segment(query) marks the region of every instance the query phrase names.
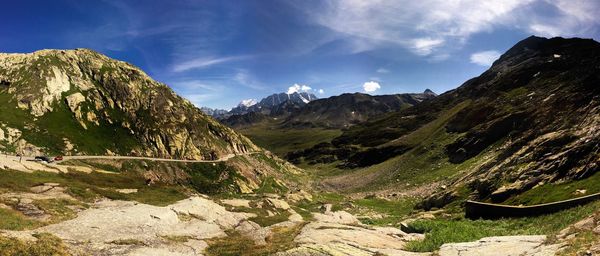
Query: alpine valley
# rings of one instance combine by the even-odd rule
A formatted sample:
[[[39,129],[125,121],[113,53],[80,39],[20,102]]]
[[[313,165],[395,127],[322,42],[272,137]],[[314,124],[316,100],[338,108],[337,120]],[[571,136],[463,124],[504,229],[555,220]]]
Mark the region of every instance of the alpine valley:
[[[199,108],[166,85],[156,81],[139,68],[89,49],[55,50],[0,54],[0,150],[5,153],[0,157],[0,255],[442,255],[594,255],[600,252],[600,183],[600,43],[591,39],[527,37],[500,56],[487,71],[440,95],[428,89],[422,92],[379,95],[348,93],[321,99],[305,89],[272,94],[258,101],[245,100],[230,110]],[[534,209],[521,217],[521,209]],[[487,207],[502,209],[491,214]]]

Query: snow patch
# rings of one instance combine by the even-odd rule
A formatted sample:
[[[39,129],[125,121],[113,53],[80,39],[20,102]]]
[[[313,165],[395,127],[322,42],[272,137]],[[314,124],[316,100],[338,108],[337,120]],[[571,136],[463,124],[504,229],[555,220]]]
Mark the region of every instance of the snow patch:
[[[252,106],[257,104],[258,103],[256,99],[245,99],[241,101],[238,105],[239,106],[251,107]]]

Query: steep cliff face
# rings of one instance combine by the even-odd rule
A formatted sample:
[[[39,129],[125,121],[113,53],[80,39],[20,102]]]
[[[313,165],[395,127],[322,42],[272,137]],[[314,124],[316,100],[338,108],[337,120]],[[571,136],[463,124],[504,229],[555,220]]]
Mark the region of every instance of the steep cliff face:
[[[70,154],[124,154],[189,159],[212,159],[231,154],[252,151],[256,149],[252,142],[210,118],[188,101],[177,95],[167,86],[152,79],[140,69],[125,62],[114,60],[91,50],[78,49],[74,50],[43,50],[28,54],[0,54],[0,129],[6,134],[15,129],[21,134],[15,134],[9,139],[0,138],[0,147],[7,151],[32,154],[40,152]]]

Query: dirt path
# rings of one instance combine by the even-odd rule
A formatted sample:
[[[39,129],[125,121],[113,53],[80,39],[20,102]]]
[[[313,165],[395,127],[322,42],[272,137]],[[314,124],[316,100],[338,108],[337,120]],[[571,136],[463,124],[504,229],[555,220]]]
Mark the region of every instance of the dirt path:
[[[198,162],[202,163],[221,162],[227,161],[232,158],[236,156],[243,155],[249,155],[259,153],[257,152],[249,152],[241,154],[229,154],[225,156],[215,160],[198,160],[178,159],[160,158],[148,157],[126,156],[93,156],[89,155],[73,156],[64,156],[63,160],[75,160],[98,159],[126,160],[144,160],[153,161],[176,162],[181,162],[194,163]],[[36,159],[32,157],[21,157],[10,155],[4,155],[0,156],[0,160],[4,159],[18,162],[33,161]]]
[[[175,162],[198,163],[224,162],[238,155],[249,155],[257,152],[248,152],[250,153],[238,154],[229,154],[221,158],[214,160],[192,160],[178,159],[158,158],[146,157],[124,156],[64,156],[63,159],[66,160],[76,160],[99,159],[122,160],[145,160],[152,161]]]

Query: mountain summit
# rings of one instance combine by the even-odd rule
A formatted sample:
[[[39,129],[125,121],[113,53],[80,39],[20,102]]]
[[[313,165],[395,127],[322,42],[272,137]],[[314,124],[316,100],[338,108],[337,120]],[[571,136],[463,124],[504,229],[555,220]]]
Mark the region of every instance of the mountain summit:
[[[85,49],[70,50],[43,50],[27,54],[0,54],[0,132],[0,147],[4,150],[28,154],[54,153],[67,154],[106,154],[135,155],[192,159],[213,159],[230,154],[246,152],[256,149],[252,142],[204,114],[190,102],[177,95],[166,85],[155,81],[137,67],[121,61],[114,60],[96,52]]]

